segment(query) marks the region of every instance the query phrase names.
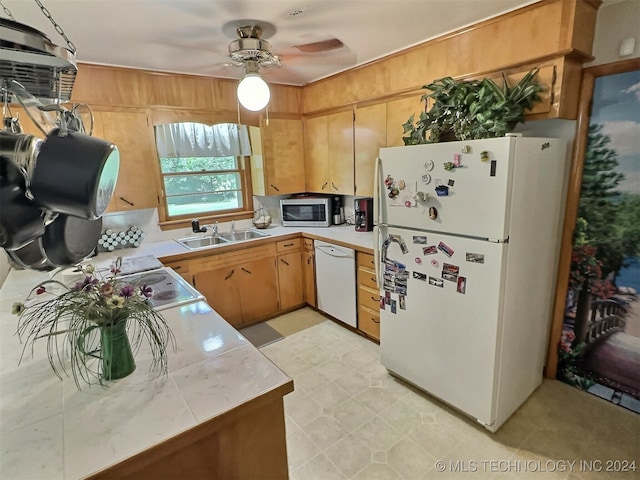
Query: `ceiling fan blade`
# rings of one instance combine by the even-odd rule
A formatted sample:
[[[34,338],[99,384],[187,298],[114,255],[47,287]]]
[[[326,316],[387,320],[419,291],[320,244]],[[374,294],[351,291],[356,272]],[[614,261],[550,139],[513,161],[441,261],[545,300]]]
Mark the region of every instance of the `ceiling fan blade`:
[[[292,47],[304,53],[317,53],[340,49],[344,47],[344,43],[336,38],[330,38],[330,39],[313,42],[299,45],[295,45]]]

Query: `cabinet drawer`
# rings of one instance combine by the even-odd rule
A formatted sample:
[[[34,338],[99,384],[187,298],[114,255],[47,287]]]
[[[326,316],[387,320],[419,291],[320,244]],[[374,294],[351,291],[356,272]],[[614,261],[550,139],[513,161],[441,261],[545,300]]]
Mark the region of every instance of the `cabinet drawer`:
[[[276,245],[276,249],[277,253],[280,253],[300,249],[301,243],[301,238],[295,238],[287,240],[278,241]]]
[[[380,337],[380,324],[379,311],[372,311],[365,307],[361,306],[358,309],[358,329],[365,333],[371,337],[379,341]]]
[[[187,260],[182,262],[174,262],[168,263],[164,266],[171,268],[178,273],[182,275],[183,274],[189,273],[190,269],[190,264]]]
[[[372,289],[377,290],[378,288],[376,280],[375,271],[359,266],[357,273],[357,277],[358,285],[368,287]]]
[[[363,266],[363,267],[371,269],[375,271],[375,268],[374,255],[360,252],[358,252],[357,257],[358,267]]]
[[[358,305],[366,307],[374,311],[379,310],[380,303],[379,302],[380,296],[378,290],[368,288],[360,285],[358,289]]]

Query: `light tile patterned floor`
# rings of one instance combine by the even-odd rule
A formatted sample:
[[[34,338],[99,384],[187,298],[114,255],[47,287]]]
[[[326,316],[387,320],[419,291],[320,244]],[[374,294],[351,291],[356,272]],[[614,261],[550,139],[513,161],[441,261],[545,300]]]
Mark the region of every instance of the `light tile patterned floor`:
[[[462,415],[389,375],[379,361],[379,346],[330,321],[326,320],[261,349],[265,354],[294,380],[295,391],[285,397],[285,408],[290,476],[291,480],[316,480],[347,479],[362,480],[495,479],[499,480],[535,478],[580,480],[640,478],[640,416],[556,381],[545,381],[526,403],[496,434],[492,434]],[[619,472],[626,462],[635,462],[636,472]],[[300,312],[306,316],[319,314],[309,309]],[[607,466],[615,471],[605,474]]]

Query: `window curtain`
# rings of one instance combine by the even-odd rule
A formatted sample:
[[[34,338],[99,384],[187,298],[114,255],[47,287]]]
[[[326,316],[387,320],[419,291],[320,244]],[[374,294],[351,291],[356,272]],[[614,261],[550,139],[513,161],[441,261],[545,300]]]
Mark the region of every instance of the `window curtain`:
[[[212,126],[198,123],[190,123],[186,122],[161,125],[155,127],[156,140],[158,153],[161,158],[217,157],[236,156],[251,156],[251,149],[247,126],[229,123],[225,124],[217,124]]]

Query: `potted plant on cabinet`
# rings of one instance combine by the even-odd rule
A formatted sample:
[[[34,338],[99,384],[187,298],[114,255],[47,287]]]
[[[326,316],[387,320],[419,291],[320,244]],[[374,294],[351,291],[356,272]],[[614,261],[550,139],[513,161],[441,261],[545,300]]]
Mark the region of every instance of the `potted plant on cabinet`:
[[[528,72],[515,86],[511,87],[503,73],[503,87],[498,86],[492,79],[486,78],[479,80],[456,80],[450,77],[439,79],[422,87],[430,92],[423,95],[420,100],[425,103],[425,108],[417,120],[413,114],[403,126],[405,145],[411,145],[456,140],[465,140],[500,137],[513,130],[516,124],[524,121],[524,112],[531,109],[535,102],[541,101],[539,94],[545,88],[534,80],[539,69],[535,69]],[[429,99],[433,102],[431,108],[427,110]]]

